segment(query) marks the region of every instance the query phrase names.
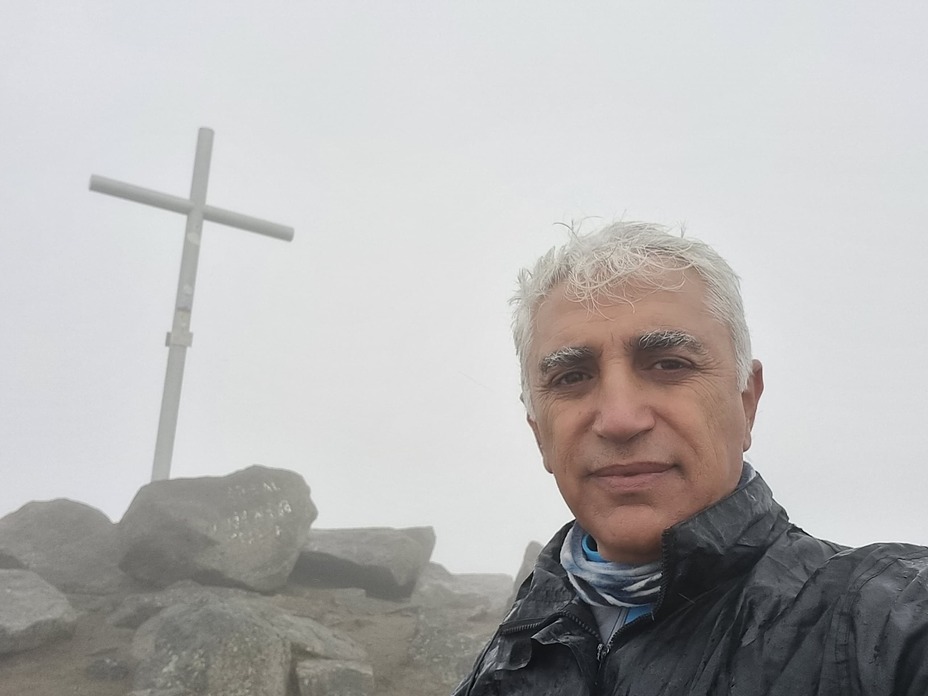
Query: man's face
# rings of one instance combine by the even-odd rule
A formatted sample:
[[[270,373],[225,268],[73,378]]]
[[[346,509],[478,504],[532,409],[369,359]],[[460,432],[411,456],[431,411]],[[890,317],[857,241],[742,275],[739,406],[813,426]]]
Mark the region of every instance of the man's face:
[[[659,559],[661,532],[717,501],[735,489],[742,471],[742,453],[750,447],[752,422],[763,386],[761,367],[756,360],[746,390],[740,388],[731,338],[727,327],[706,311],[703,281],[691,271],[668,271],[669,288],[683,282],[678,291],[624,289],[629,301],[600,298],[595,308],[567,299],[561,287],[555,287],[537,310],[528,372],[535,417],[529,419],[548,471],[554,475],[563,498],[584,529],[597,541],[600,553],[609,560],[638,564]]]

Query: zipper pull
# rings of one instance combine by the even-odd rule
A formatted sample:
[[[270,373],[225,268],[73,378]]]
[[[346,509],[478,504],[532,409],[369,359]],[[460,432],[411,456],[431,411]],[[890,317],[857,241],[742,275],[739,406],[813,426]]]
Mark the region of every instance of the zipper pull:
[[[597,661],[601,664],[605,655],[607,651],[607,645],[601,642],[597,646]]]

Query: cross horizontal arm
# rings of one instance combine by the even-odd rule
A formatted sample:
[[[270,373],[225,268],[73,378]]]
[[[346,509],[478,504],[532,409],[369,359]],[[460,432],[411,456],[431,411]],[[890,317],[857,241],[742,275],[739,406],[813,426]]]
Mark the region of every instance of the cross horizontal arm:
[[[183,214],[189,214],[195,206],[190,200],[92,174],[90,182],[90,190]],[[291,242],[295,234],[293,228],[212,206],[206,205],[203,209],[203,219]]]

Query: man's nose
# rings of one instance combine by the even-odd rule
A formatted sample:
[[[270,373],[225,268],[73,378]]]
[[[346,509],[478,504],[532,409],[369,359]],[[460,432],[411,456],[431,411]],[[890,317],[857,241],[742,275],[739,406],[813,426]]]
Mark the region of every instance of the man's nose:
[[[635,377],[633,370],[619,369],[601,375],[596,396],[596,410],[593,426],[593,432],[603,438],[618,442],[628,442],[644,432],[651,430],[655,424],[655,414],[647,386]]]

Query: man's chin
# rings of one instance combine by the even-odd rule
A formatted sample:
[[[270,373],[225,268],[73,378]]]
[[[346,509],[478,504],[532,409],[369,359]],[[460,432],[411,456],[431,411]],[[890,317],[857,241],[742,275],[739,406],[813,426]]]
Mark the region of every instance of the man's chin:
[[[610,515],[605,525],[601,519],[591,523],[592,529],[586,527],[581,520],[581,525],[591,534],[596,541],[601,555],[607,560],[634,565],[639,565],[659,560],[661,553],[661,534],[668,526],[653,510],[644,506],[630,506],[647,508],[640,510],[623,509],[620,514]]]

